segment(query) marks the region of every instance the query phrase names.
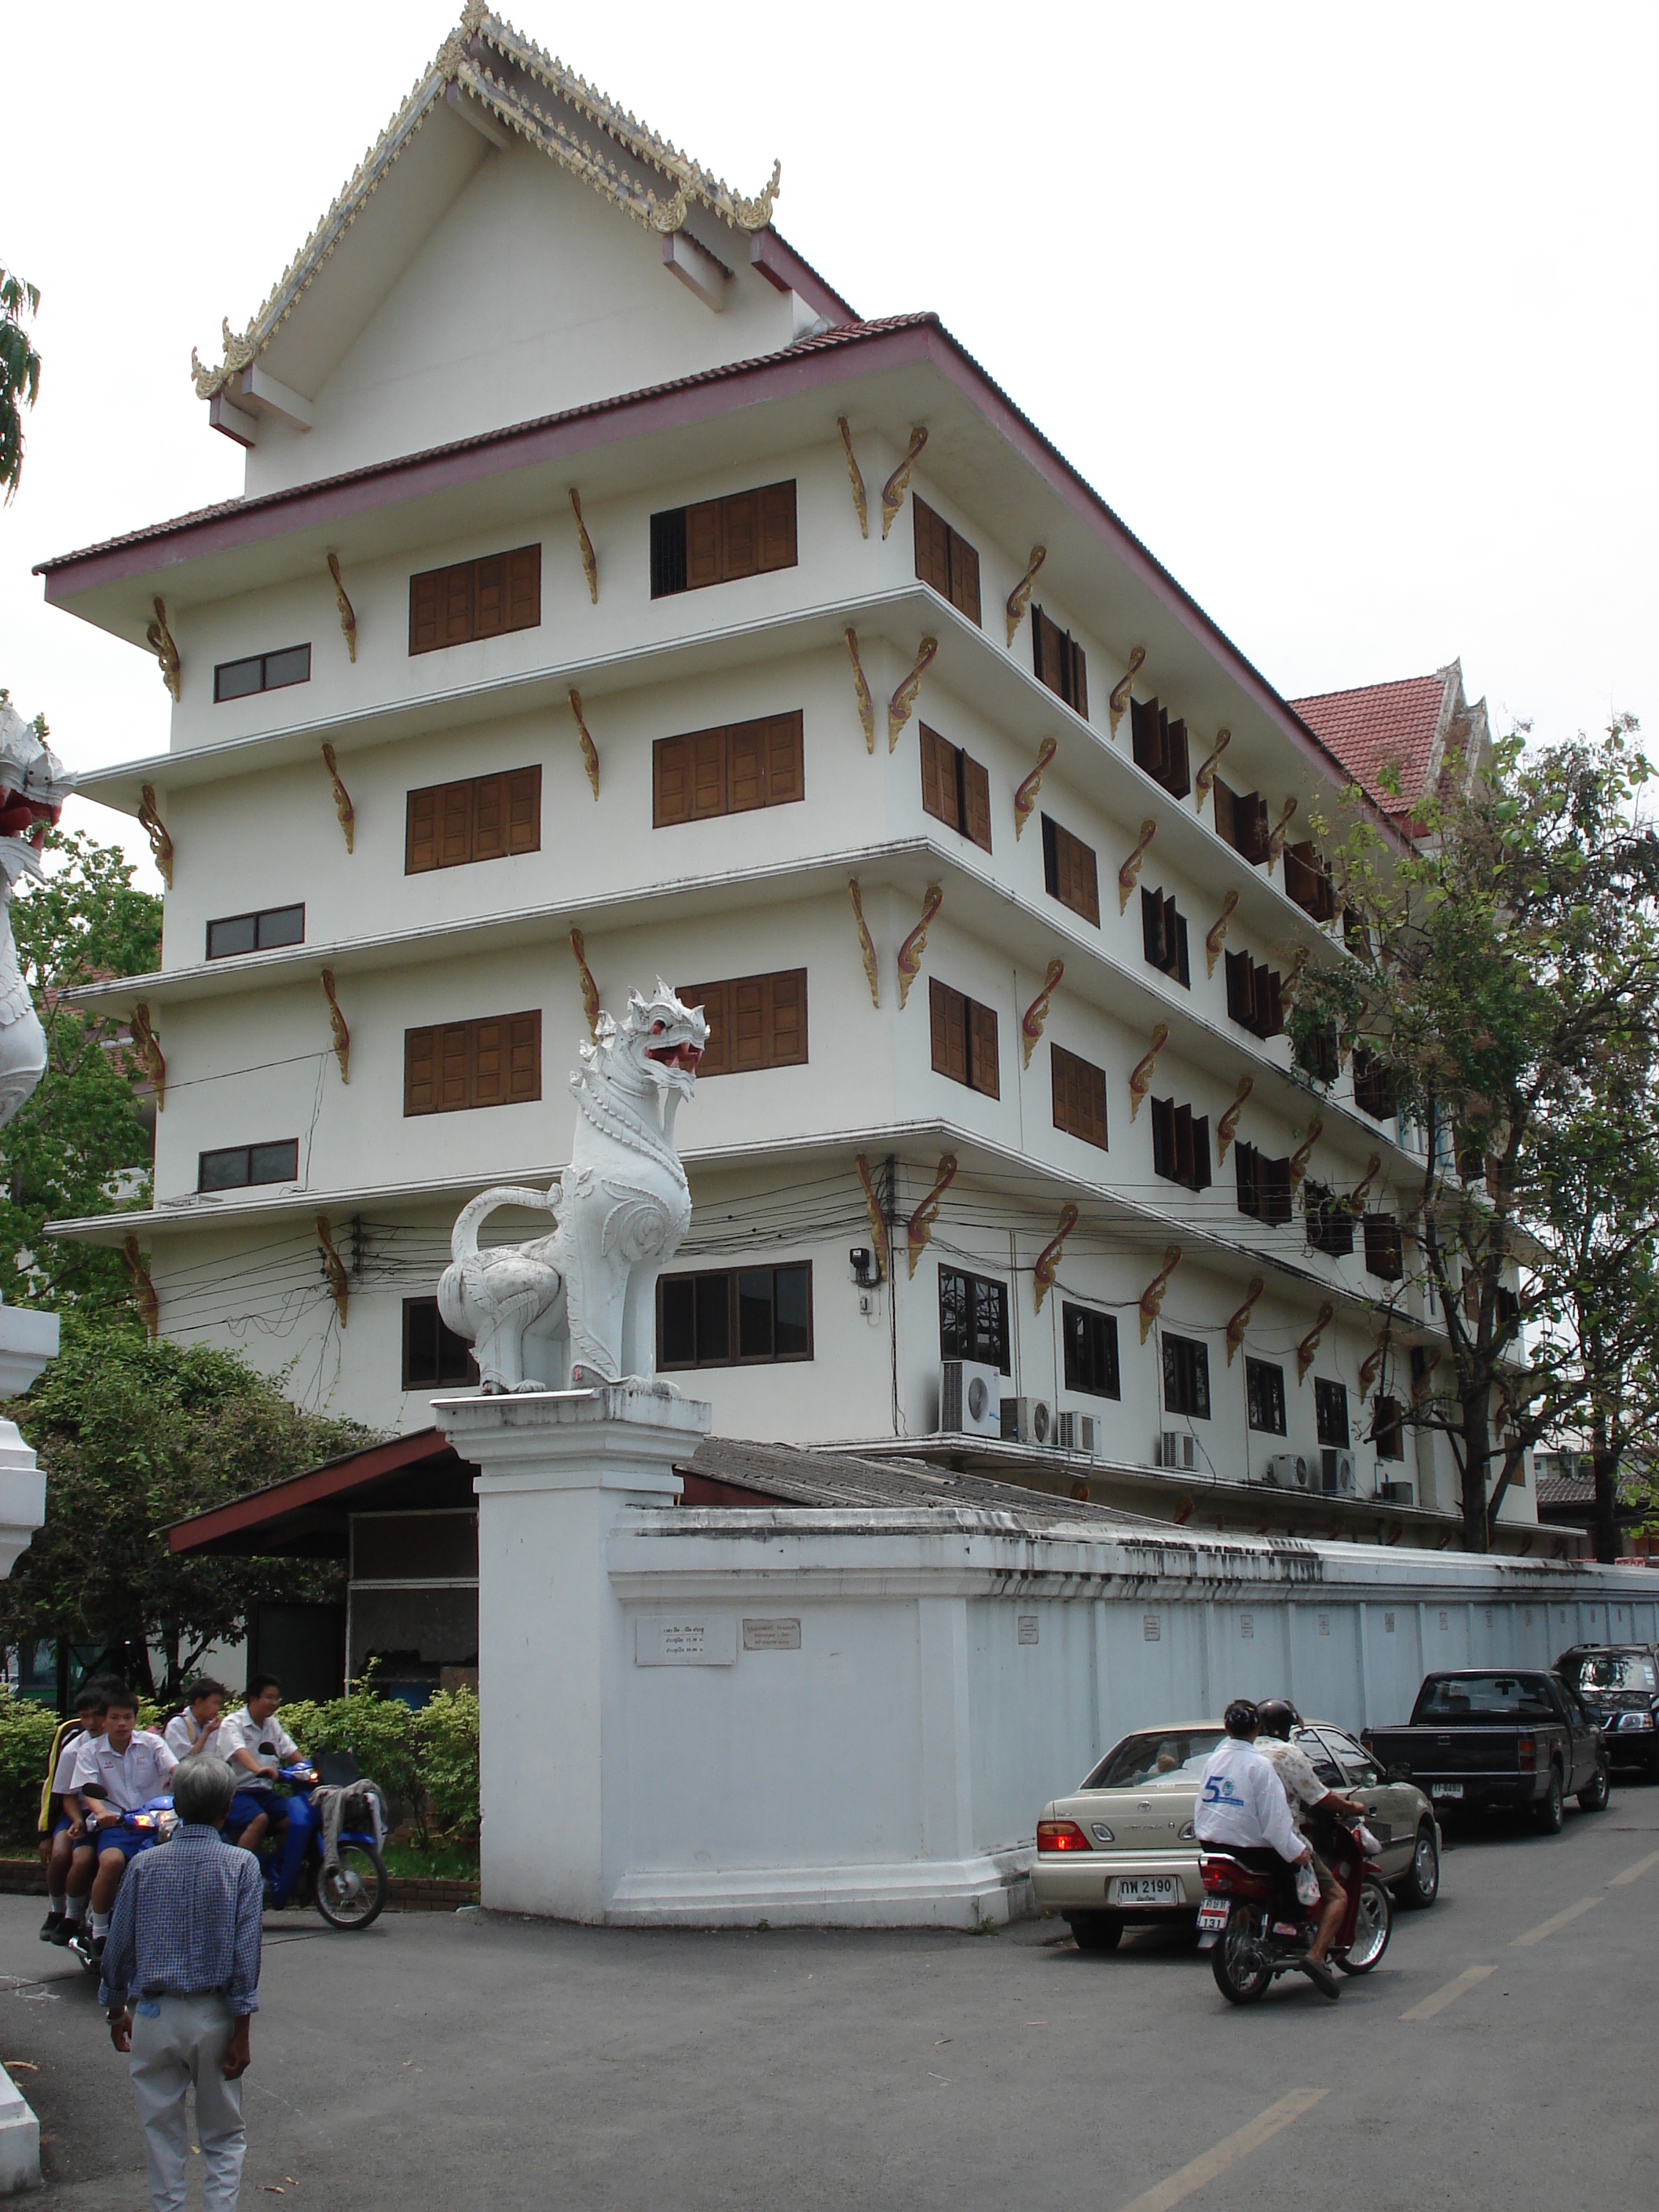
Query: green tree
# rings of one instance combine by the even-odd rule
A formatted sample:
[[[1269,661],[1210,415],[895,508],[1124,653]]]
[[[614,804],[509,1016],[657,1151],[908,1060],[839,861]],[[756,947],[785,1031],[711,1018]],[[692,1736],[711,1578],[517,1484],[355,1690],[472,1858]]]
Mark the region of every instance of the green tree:
[[[108,1313],[126,1308],[130,1291],[117,1254],[105,1249],[48,1239],[43,1231],[49,1218],[93,1214],[148,1202],[151,1140],[133,1085],[140,1069],[114,1018],[64,1006],[64,993],[103,978],[149,972],[160,960],[161,899],[133,884],[133,866],[118,847],[100,844],[83,832],[54,830],[46,840],[44,879],[20,881],[9,909],[19,962],[47,1040],[48,1066],[40,1086],[0,1135],[0,1287],[12,1302]]]
[[[174,1695],[211,1643],[244,1635],[250,1606],[258,1599],[306,1600],[336,1595],[341,1571],[331,1564],[172,1555],[167,1526],[373,1440],[356,1423],[301,1413],[237,1355],[148,1340],[134,1320],[89,1322],[74,1312],[65,1317],[63,1351],[27,1397],[5,1408],[36,1450],[46,1477],[46,1522],[0,1589],[0,1644],[9,1648],[67,1637],[120,1651],[137,1686]],[[164,1656],[163,1681],[155,1683],[149,1652],[155,1645]]]
[[[24,447],[21,414],[24,405],[33,409],[38,396],[42,362],[23,324],[39,310],[39,289],[0,266],[0,480],[6,487],[5,503],[9,504],[21,481]]]
[[[1609,1164],[1598,1140],[1615,1096],[1650,1083],[1659,1043],[1659,839],[1638,815],[1649,767],[1624,716],[1601,738],[1528,752],[1523,731],[1507,738],[1469,783],[1455,778],[1413,807],[1413,846],[1403,854],[1388,847],[1354,792],[1348,795],[1350,825],[1338,854],[1346,905],[1346,960],[1304,976],[1291,1026],[1299,1045],[1316,1023],[1331,1024],[1386,1068],[1397,1102],[1425,1136],[1426,1160],[1413,1208],[1419,1279],[1449,1340],[1443,1371],[1420,1381],[1410,1418],[1448,1434],[1459,1470],[1466,1546],[1485,1551],[1504,1494],[1519,1474],[1523,1449],[1580,1412],[1589,1388],[1569,1313],[1601,1261],[1571,1227],[1561,1194],[1564,1163],[1576,1162],[1581,1184],[1573,1205],[1609,1219]]]

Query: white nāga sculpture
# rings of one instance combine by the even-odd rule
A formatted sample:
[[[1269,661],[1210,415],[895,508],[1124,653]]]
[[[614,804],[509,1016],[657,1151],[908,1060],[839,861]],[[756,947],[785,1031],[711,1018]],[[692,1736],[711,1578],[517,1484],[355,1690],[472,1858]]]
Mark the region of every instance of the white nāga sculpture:
[[[47,1065],[46,1041],[18,963],[9,912],[12,887],[22,874],[43,875],[40,850],[48,828],[55,824],[75,781],[44,740],[7,700],[0,699],[0,1127],[12,1120],[40,1083]]]
[[[519,1185],[488,1188],[461,1211],[452,1233],[452,1261],[437,1286],[440,1312],[450,1330],[473,1343],[484,1393],[529,1391],[655,1376],[655,1287],[660,1269],[679,1248],[691,1218],[689,1187],[673,1140],[678,1105],[694,1096],[696,1070],[709,1034],[702,1010],[686,1007],[660,979],[650,1000],[632,992],[623,1024],[600,1012],[593,1043],[580,1048],[581,1069],[569,1079],[578,1107],[570,1164],[546,1191]],[[478,1249],[478,1231],[490,1212],[507,1205],[547,1212],[556,1218],[550,1233],[522,1244]]]

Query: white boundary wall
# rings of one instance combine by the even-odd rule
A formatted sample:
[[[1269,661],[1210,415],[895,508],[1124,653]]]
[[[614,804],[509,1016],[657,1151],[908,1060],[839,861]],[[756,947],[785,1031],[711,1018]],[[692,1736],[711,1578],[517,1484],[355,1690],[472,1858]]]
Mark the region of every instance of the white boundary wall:
[[[484,1905],[587,1921],[972,1925],[1026,1911],[1036,1820],[1046,1800],[1074,1786],[1104,1748],[1131,1729],[1215,1715],[1233,1694],[1291,1694],[1305,1712],[1352,1729],[1405,1719],[1425,1670],[1474,1663],[1545,1665],[1579,1640],[1659,1638],[1659,1577],[1648,1571],[1112,1528],[1037,1498],[1018,1513],[961,1509],[811,1512],[678,1508],[675,1464],[708,1426],[708,1411],[661,1386],[627,1383],[587,1391],[440,1401],[439,1416],[463,1455],[478,1466]]]

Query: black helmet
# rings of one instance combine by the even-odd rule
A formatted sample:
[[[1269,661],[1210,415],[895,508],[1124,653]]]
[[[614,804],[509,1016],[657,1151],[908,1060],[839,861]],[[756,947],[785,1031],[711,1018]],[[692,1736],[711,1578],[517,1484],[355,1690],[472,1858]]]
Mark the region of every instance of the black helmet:
[[[1224,1717],[1226,1731],[1231,1736],[1246,1739],[1256,1734],[1259,1724],[1257,1709],[1249,1699],[1238,1698],[1228,1705]]]
[[[1261,1731],[1269,1735],[1288,1741],[1292,1729],[1303,1726],[1302,1716],[1288,1699],[1273,1698],[1261,1702],[1255,1709]]]

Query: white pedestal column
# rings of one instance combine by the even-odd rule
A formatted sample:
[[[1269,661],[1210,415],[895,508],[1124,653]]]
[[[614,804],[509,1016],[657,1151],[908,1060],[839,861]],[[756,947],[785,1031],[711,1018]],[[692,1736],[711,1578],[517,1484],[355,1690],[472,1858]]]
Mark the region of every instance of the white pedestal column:
[[[45,1475],[39,1471],[33,1450],[26,1444],[14,1422],[0,1419],[0,1577],[9,1575],[18,1558],[43,1523],[45,1512]],[[0,1305],[0,1401],[22,1395],[59,1349],[59,1321],[56,1314]]]
[[[682,1491],[673,1462],[687,1458],[712,1425],[710,1407],[647,1383],[627,1382],[586,1390],[434,1399],[434,1418],[461,1457],[477,1467],[483,1902],[486,1907],[599,1923],[607,1907],[605,1791],[621,1759],[607,1756],[623,1711],[622,1671],[631,1665],[623,1609],[611,1593],[605,1558],[606,1537],[629,1509],[671,1504]]]

